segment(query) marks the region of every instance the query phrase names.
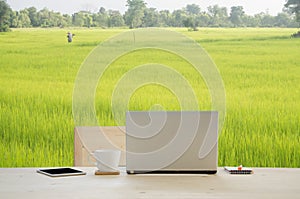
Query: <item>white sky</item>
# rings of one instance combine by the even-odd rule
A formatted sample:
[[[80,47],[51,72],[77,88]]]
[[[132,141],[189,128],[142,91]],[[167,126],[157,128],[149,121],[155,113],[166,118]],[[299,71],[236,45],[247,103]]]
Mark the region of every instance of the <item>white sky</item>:
[[[268,11],[271,15],[275,15],[279,12],[281,12],[286,0],[244,0],[240,1],[236,0],[145,0],[147,7],[153,7],[162,10],[167,9],[171,11],[175,9],[180,9],[184,7],[188,4],[192,4],[194,3],[200,6],[202,10],[206,10],[209,5],[213,5],[218,4],[218,5],[228,7],[228,11],[230,12],[230,6],[243,6],[246,13],[250,15]],[[34,6],[39,10],[45,7],[58,12],[71,14],[83,10],[98,11],[101,6],[107,9],[120,10],[123,14],[127,10],[126,5],[126,0],[62,0],[6,0],[13,10],[18,10],[29,7]]]

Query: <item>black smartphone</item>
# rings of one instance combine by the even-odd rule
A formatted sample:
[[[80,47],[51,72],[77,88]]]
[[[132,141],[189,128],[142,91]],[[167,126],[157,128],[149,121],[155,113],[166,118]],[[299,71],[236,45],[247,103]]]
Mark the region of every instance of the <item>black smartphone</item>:
[[[43,174],[44,174],[51,177],[60,177],[71,176],[82,175],[86,175],[86,172],[76,169],[70,168],[54,168],[52,169],[38,169],[37,172]]]

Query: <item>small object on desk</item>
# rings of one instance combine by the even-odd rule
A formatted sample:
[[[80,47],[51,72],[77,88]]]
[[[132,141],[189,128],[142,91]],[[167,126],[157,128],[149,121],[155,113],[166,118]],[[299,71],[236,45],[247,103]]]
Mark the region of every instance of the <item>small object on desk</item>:
[[[106,172],[97,170],[95,171],[95,175],[120,175],[120,171],[113,171],[109,172],[105,171]]]
[[[77,169],[71,168],[55,168],[49,169],[49,168],[47,169],[37,169],[37,172],[51,177],[60,177],[73,176],[82,175],[86,175],[86,172]]]
[[[243,167],[241,164],[238,168],[239,171],[241,171]]]
[[[241,165],[237,167],[229,167],[225,166],[224,168],[225,170],[226,171],[231,174],[239,174],[246,175],[253,174],[253,170],[250,168],[244,167]]]

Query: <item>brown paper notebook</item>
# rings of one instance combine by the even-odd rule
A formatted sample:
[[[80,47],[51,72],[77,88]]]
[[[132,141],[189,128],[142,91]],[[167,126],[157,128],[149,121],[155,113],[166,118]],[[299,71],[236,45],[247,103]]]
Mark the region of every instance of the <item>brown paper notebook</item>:
[[[120,175],[120,172],[119,171],[109,172],[104,172],[97,170],[95,171],[95,175]]]

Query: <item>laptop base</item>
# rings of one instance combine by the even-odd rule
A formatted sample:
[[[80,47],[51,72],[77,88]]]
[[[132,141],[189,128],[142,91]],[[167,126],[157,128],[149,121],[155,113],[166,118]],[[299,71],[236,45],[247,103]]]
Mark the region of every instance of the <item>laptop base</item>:
[[[204,174],[213,175],[217,173],[217,170],[165,170],[149,171],[137,171],[127,170],[127,174]]]

